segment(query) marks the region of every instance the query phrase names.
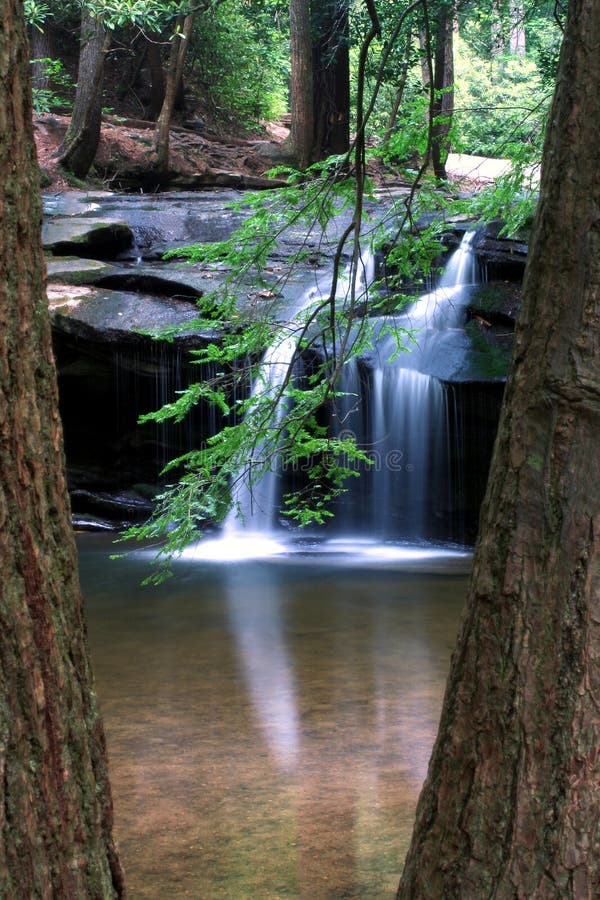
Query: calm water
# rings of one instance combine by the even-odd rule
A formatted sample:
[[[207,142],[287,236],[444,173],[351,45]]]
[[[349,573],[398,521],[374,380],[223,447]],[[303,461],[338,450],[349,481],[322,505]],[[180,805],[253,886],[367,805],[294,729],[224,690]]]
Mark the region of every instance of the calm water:
[[[112,547],[104,537],[82,536],[79,541],[81,571],[98,692],[107,730],[119,843],[132,900],[193,897],[197,900],[285,898],[393,898],[410,834],[415,805],[435,734],[445,679],[465,590],[468,558],[406,560],[327,554],[215,563],[192,559],[177,564],[175,577],[160,588],[139,588],[149,563],[143,554],[123,562],[107,560]]]

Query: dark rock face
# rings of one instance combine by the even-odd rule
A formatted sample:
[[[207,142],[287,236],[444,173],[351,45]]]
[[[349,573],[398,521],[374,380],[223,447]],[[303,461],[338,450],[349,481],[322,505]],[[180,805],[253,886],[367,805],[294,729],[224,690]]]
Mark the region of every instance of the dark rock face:
[[[496,221],[489,224],[477,234],[474,243],[474,250],[485,268],[488,281],[511,281],[521,284],[526,262],[528,249],[527,244],[528,234],[519,235],[513,238],[500,237],[502,226],[501,222]]]
[[[61,414],[63,421],[69,483],[73,496],[73,508],[78,517],[96,515],[118,523],[138,519],[148,513],[150,501],[164,482],[159,473],[169,460],[195,447],[217,428],[215,410],[201,403],[183,424],[138,424],[139,417],[158,408],[175,397],[176,393],[207,374],[191,364],[187,351],[178,346],[141,337],[137,343],[103,339],[104,335],[91,330],[85,337],[79,329],[74,335],[54,327],[54,345],[58,371]]]

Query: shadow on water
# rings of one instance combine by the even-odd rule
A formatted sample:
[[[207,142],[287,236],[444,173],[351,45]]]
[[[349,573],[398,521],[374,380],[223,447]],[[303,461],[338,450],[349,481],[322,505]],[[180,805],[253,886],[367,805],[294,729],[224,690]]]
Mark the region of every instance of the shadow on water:
[[[190,559],[178,561],[173,579],[157,589],[138,586],[148,569],[148,557],[141,553],[122,561],[107,561],[112,545],[104,538],[90,535],[79,538],[80,563],[97,685],[108,737],[118,837],[132,898],[307,898],[393,898],[412,827],[414,808],[435,735],[446,674],[465,591],[469,557],[464,553],[407,558],[374,549],[355,555],[347,545],[316,554],[308,548],[267,558],[224,562]]]

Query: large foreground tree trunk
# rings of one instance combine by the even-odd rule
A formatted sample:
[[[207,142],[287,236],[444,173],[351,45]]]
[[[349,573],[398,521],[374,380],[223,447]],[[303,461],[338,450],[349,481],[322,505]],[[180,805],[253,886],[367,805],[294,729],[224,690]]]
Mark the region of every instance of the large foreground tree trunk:
[[[417,811],[417,822],[397,898],[470,898],[545,898],[591,900],[600,896],[600,338],[600,3],[596,0],[571,0],[544,159],[541,191],[524,288],[524,303],[486,499],[466,612],[447,687],[438,737]]]
[[[104,27],[100,20],[84,9],[82,13],[79,66],[76,93],[71,120],[62,145],[58,151],[59,162],[64,168],[79,178],[85,178],[91,166],[97,151],[101,132],[102,102],[102,89],[105,59],[110,43],[110,33]]]
[[[3,900],[109,898],[122,896],[122,876],[112,837],[112,813],[103,732],[92,685],[63,465],[62,440],[44,280],[45,276],[40,236],[41,207],[32,129],[27,49],[21,0],[0,0],[0,201],[0,895]]]

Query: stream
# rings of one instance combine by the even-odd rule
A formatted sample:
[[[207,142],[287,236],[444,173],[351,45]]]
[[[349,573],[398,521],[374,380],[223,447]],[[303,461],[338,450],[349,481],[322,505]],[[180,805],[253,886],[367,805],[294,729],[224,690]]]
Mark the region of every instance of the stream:
[[[412,829],[415,805],[434,740],[449,661],[466,588],[469,554],[431,551],[389,559],[383,547],[366,555],[297,553],[236,562],[185,559],[176,563],[174,577],[159,588],[141,588],[140,581],[148,573],[149,553],[140,551],[119,562],[107,560],[114,546],[105,535],[79,535],[78,542],[92,657],[107,735],[116,817],[116,834],[126,872],[129,895],[133,900],[192,897],[196,900],[281,898],[381,900],[394,895]]]

